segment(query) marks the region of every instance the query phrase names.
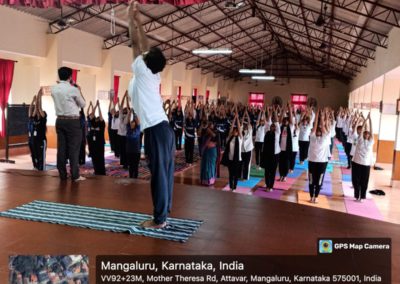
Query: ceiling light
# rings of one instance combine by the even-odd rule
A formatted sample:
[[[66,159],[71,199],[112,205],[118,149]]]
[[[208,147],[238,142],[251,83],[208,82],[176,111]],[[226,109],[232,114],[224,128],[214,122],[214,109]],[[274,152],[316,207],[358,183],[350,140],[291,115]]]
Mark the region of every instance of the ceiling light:
[[[251,78],[254,80],[271,80],[271,81],[275,80],[275,76],[252,76]]]
[[[265,70],[261,69],[241,69],[240,68],[239,73],[244,74],[265,74],[266,72]]]
[[[208,55],[225,54],[232,54],[232,50],[230,49],[222,48],[218,48],[216,49],[196,49],[191,52],[194,54],[201,54]]]

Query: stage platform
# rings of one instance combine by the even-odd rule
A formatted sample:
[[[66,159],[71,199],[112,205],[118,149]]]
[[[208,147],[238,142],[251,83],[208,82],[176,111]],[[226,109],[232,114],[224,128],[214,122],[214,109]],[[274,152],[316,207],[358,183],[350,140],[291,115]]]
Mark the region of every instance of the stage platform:
[[[281,201],[250,196],[180,184],[175,185],[172,217],[205,220],[200,229],[185,243],[180,243],[133,235],[98,231],[59,225],[4,218],[0,218],[0,242],[1,246],[0,271],[0,283],[7,283],[8,266],[6,254],[86,254],[90,256],[91,276],[91,283],[95,283],[94,278],[95,255],[104,254],[136,254],[147,255],[151,254],[226,255],[275,255],[288,255],[315,254],[317,237],[392,237],[392,269],[393,283],[400,283],[400,225],[393,224],[328,210]],[[149,184],[143,181],[133,181],[108,177],[94,177],[80,183],[62,182],[56,176],[33,171],[13,170],[0,171],[0,212],[36,200],[41,200],[146,213],[152,214]]]

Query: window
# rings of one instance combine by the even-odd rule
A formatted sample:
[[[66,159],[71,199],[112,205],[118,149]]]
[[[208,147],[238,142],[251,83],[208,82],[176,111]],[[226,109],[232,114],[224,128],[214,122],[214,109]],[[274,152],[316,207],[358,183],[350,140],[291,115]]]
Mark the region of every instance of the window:
[[[249,105],[254,106],[258,106],[263,107],[264,105],[264,93],[258,93],[250,92],[249,95]]]
[[[302,109],[306,108],[308,95],[306,94],[291,94],[291,104],[296,108],[294,109],[302,108]]]

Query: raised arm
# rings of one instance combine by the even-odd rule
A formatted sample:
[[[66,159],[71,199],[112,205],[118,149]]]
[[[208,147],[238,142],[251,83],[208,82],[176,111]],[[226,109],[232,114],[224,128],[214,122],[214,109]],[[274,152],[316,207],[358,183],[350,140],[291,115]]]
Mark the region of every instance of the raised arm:
[[[368,115],[369,127],[370,135],[369,140],[373,139],[373,135],[372,122],[370,112]]]
[[[42,102],[43,88],[40,88],[40,89],[37,96],[36,109],[38,113],[42,118],[43,116],[44,118],[45,114],[42,108]]]
[[[137,19],[139,18],[138,3],[133,1],[132,0],[129,4],[128,10],[129,26],[129,33],[131,41],[133,60],[138,56],[141,54],[141,50],[139,40],[138,28],[138,24]]]
[[[314,121],[314,125],[311,131],[311,133],[315,134],[318,126],[319,112],[319,110],[317,110]]]
[[[101,121],[104,121],[102,114],[102,113],[101,109],[100,104],[98,99],[97,102],[96,106],[98,107],[99,113],[99,117]]]
[[[35,109],[36,99],[36,94],[33,98],[29,108],[29,114],[28,112],[29,117],[33,117],[36,113],[36,107]]]
[[[87,116],[91,115],[93,111],[93,105],[91,100],[87,109]],[[91,110],[92,108],[92,112]]]

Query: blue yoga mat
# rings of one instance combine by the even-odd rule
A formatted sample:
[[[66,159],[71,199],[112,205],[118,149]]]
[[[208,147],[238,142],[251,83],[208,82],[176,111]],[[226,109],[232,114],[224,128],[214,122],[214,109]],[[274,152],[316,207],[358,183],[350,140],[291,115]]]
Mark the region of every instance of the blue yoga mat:
[[[0,216],[10,218],[59,224],[98,230],[139,235],[173,241],[186,242],[197,230],[204,221],[185,219],[167,218],[167,227],[160,229],[145,229],[140,226],[140,223],[148,219],[152,218],[152,216],[145,214],[83,206],[66,204],[35,200],[29,203],[0,213]]]
[[[250,179],[248,180],[242,181],[238,181],[238,182],[237,186],[244,187],[252,188],[256,186],[261,180],[261,178],[254,177],[250,177]]]
[[[342,174],[342,181],[352,182],[350,181],[352,181],[351,176],[352,175],[346,174]]]

